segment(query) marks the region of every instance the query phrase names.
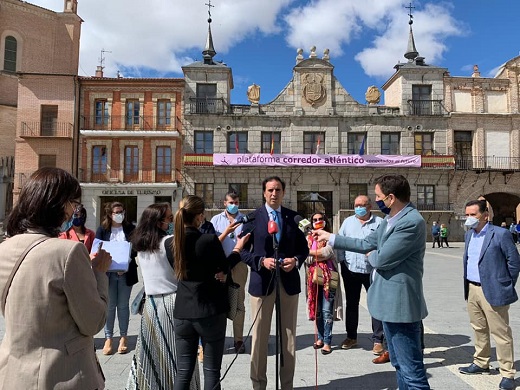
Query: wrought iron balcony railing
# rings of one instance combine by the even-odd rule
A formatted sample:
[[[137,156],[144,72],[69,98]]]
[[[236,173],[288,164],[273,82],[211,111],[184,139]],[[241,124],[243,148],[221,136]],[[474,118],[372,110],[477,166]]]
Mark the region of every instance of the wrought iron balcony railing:
[[[409,110],[409,115],[426,116],[439,116],[446,115],[447,111],[443,105],[441,100],[408,100]]]
[[[455,169],[458,170],[492,171],[520,171],[520,157],[481,156],[455,156]]]
[[[146,115],[134,116],[123,115],[121,116],[82,116],[80,123],[80,130],[129,130],[162,130],[175,130],[175,120],[173,117],[157,116],[144,116]]]
[[[20,136],[23,138],[44,137],[71,138],[73,137],[73,124],[66,122],[54,122],[50,123],[42,122],[21,122],[21,132]]]
[[[225,114],[225,106],[223,98],[189,98],[189,114]]]

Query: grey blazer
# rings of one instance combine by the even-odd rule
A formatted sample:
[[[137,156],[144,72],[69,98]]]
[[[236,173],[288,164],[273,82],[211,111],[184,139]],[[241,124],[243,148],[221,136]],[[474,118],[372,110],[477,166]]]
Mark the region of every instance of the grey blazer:
[[[515,290],[515,286],[520,270],[520,257],[509,230],[489,224],[488,224],[482,247],[478,266],[481,284],[484,295],[489,304],[493,306],[501,306],[510,304],[518,300],[517,294]],[[465,298],[467,301],[469,283],[467,279],[468,246],[474,230],[469,230],[465,236],[465,248],[463,257],[464,271],[464,288]]]
[[[385,322],[406,323],[417,322],[426,317],[428,313],[423,293],[422,279],[423,275],[426,234],[426,224],[419,212],[410,204],[401,211],[401,216],[387,232],[388,216],[384,219],[378,229],[364,239],[357,239],[335,235],[334,248],[361,253],[367,253],[373,250],[377,250],[377,256],[370,258],[370,263],[374,268],[373,281],[368,291],[368,308],[371,316]]]

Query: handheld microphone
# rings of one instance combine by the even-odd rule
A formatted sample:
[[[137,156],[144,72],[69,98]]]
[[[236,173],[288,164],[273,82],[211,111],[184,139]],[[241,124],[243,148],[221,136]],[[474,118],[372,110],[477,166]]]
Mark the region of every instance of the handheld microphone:
[[[238,224],[242,223],[245,224],[252,221],[256,218],[255,213],[256,212],[252,212],[246,215],[242,215],[235,219],[234,224]]]
[[[277,223],[273,220],[270,220],[268,223],[268,232],[270,235],[274,235],[274,234],[278,233],[278,227]]]
[[[306,219],[302,218],[300,215],[296,215],[294,218],[295,223],[297,224],[299,229],[305,234],[307,234],[311,232],[312,230],[312,226],[311,222]]]

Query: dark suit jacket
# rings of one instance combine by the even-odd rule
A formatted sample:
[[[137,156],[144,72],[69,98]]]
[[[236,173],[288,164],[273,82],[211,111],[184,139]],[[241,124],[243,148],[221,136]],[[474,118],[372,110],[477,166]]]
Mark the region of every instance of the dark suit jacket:
[[[489,224],[488,224],[482,247],[478,266],[481,284],[484,295],[489,304],[493,306],[501,306],[510,304],[518,300],[515,286],[520,270],[520,257],[509,230]],[[465,234],[465,249],[463,257],[464,269],[464,294],[466,300],[468,299],[469,283],[467,279],[468,246],[473,233],[473,228]]]
[[[249,240],[248,245],[252,246],[251,251],[243,250],[241,254],[242,260],[250,266],[251,270],[249,286],[249,293],[256,297],[268,295],[273,291],[274,285],[274,279],[271,281],[273,272],[261,266],[261,261],[266,257],[274,257],[273,241],[272,237],[268,232],[268,227],[269,217],[264,204],[255,211],[255,220],[250,223],[255,223],[255,228]],[[294,219],[297,213],[282,206],[281,210],[282,226],[282,231],[279,245],[278,258],[288,258],[295,257],[298,259],[297,266],[288,273],[280,269],[281,281],[283,286],[288,295],[294,295],[301,292],[301,283],[299,273],[299,269],[305,261],[309,252],[308,246],[304,235],[300,230]]]
[[[185,243],[185,257],[187,269],[187,276],[185,280],[180,280],[178,284],[175,308],[173,312],[174,317],[178,319],[192,319],[208,317],[226,312],[229,308],[227,290],[227,285],[215,280],[215,274],[221,271],[228,273],[230,259],[240,260],[239,253],[233,252],[226,258],[222,245],[215,234],[204,234],[195,228],[186,228]]]

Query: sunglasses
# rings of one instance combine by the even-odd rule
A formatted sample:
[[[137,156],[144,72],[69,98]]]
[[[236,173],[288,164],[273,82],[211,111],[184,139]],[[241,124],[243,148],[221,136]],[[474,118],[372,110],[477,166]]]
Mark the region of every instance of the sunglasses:
[[[322,218],[315,218],[317,219],[312,219],[312,222],[316,222],[323,221],[325,220]]]

